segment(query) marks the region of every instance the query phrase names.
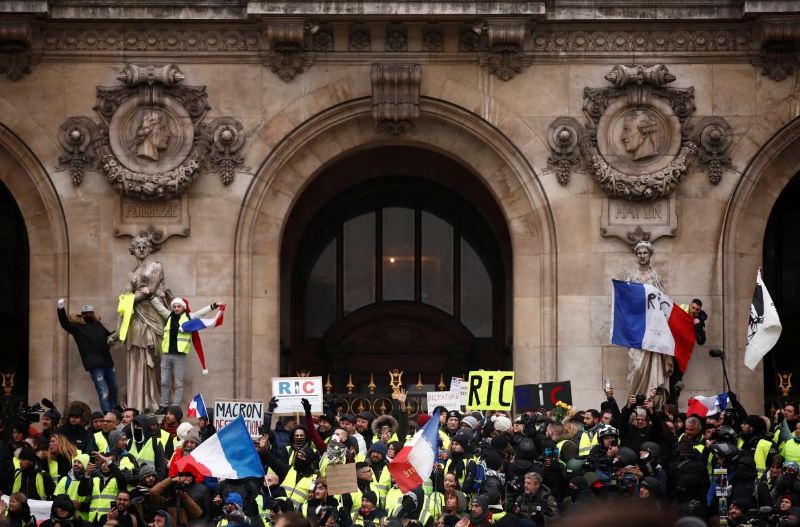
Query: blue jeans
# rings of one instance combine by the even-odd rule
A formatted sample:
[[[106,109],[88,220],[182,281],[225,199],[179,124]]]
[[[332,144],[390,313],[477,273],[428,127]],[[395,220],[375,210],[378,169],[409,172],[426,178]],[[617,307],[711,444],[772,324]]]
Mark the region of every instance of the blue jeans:
[[[89,370],[97,392],[101,408],[104,413],[110,411],[113,407],[117,405],[117,395],[118,389],[115,377],[115,373],[113,367],[109,368],[97,368]]]
[[[174,390],[174,394],[172,400],[172,406],[180,406],[183,393],[183,386],[184,368],[187,354],[176,353],[178,354],[162,354],[161,359],[161,396],[160,407],[166,407],[170,406],[170,381],[173,380]]]

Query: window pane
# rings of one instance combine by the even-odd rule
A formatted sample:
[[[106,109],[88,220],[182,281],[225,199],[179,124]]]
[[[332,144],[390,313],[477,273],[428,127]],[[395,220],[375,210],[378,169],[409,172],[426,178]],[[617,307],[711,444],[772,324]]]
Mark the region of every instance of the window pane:
[[[392,207],[383,209],[383,276],[383,300],[414,300],[414,211],[407,208]]]
[[[344,249],[343,262],[343,312],[345,316],[358,308],[371,303],[375,302],[375,215],[373,211],[343,222],[343,245]]]
[[[477,337],[492,337],[492,286],[490,277],[482,261],[471,245],[465,239],[461,237],[461,322]]]
[[[305,326],[305,334],[309,337],[321,337],[335,320],[336,310],[336,241],[334,237],[321,253],[310,274],[307,282],[305,296],[305,311],[306,315]]]
[[[433,214],[422,211],[422,248],[421,266],[422,270],[422,302],[432,305],[449,313],[453,314],[453,229],[451,225]]]

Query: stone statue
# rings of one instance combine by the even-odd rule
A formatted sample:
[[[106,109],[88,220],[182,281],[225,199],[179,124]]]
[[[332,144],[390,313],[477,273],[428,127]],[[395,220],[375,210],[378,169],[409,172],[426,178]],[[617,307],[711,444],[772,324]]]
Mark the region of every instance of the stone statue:
[[[661,387],[668,391],[669,385],[669,380],[674,368],[672,356],[633,348],[629,348],[628,383],[628,395],[643,394],[648,397],[651,389]],[[626,271],[623,276],[624,281],[649,284],[663,291],[663,286],[659,274],[649,265],[654,249],[652,244],[646,241],[639,241],[633,250],[638,262],[638,268]],[[660,395],[655,398],[657,406],[665,401],[664,395]]]
[[[160,364],[161,345],[165,324],[165,320],[154,305],[157,301],[168,307],[167,292],[164,285],[164,274],[162,264],[149,258],[158,250],[158,245],[146,232],[132,238],[129,248],[130,253],[137,259],[137,266],[129,276],[129,287],[125,293],[133,293],[133,307],[124,342],[127,353],[127,405],[141,410],[157,408],[159,404]],[[115,338],[121,330],[117,331]],[[120,321],[124,320],[124,314]]]
[[[630,114],[626,115],[623,120],[623,127],[620,136],[620,140],[623,144],[625,149],[632,157],[634,161],[641,160],[653,157],[658,154],[656,141],[658,126],[651,116],[645,111],[638,110]]]
[[[159,161],[160,153],[168,147],[169,139],[168,128],[163,113],[154,111],[143,114],[142,122],[136,132],[135,141],[136,155],[154,161]]]

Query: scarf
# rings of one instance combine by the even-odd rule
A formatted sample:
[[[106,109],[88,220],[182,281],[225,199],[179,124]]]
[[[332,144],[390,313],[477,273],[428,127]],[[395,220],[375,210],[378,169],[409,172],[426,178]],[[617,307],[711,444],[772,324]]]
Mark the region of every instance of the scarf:
[[[173,425],[168,425],[165,419],[162,425],[162,429],[170,434],[171,437],[176,437],[178,427],[180,423],[176,421]]]

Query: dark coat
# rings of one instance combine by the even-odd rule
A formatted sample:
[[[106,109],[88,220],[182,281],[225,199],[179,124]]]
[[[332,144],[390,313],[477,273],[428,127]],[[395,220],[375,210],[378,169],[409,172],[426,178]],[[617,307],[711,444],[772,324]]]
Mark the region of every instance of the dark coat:
[[[99,368],[112,368],[114,364],[106,340],[111,333],[96,319],[80,324],[73,323],[68,318],[64,309],[57,309],[59,321],[63,329],[72,335],[77,345],[84,368],[88,371]]]

